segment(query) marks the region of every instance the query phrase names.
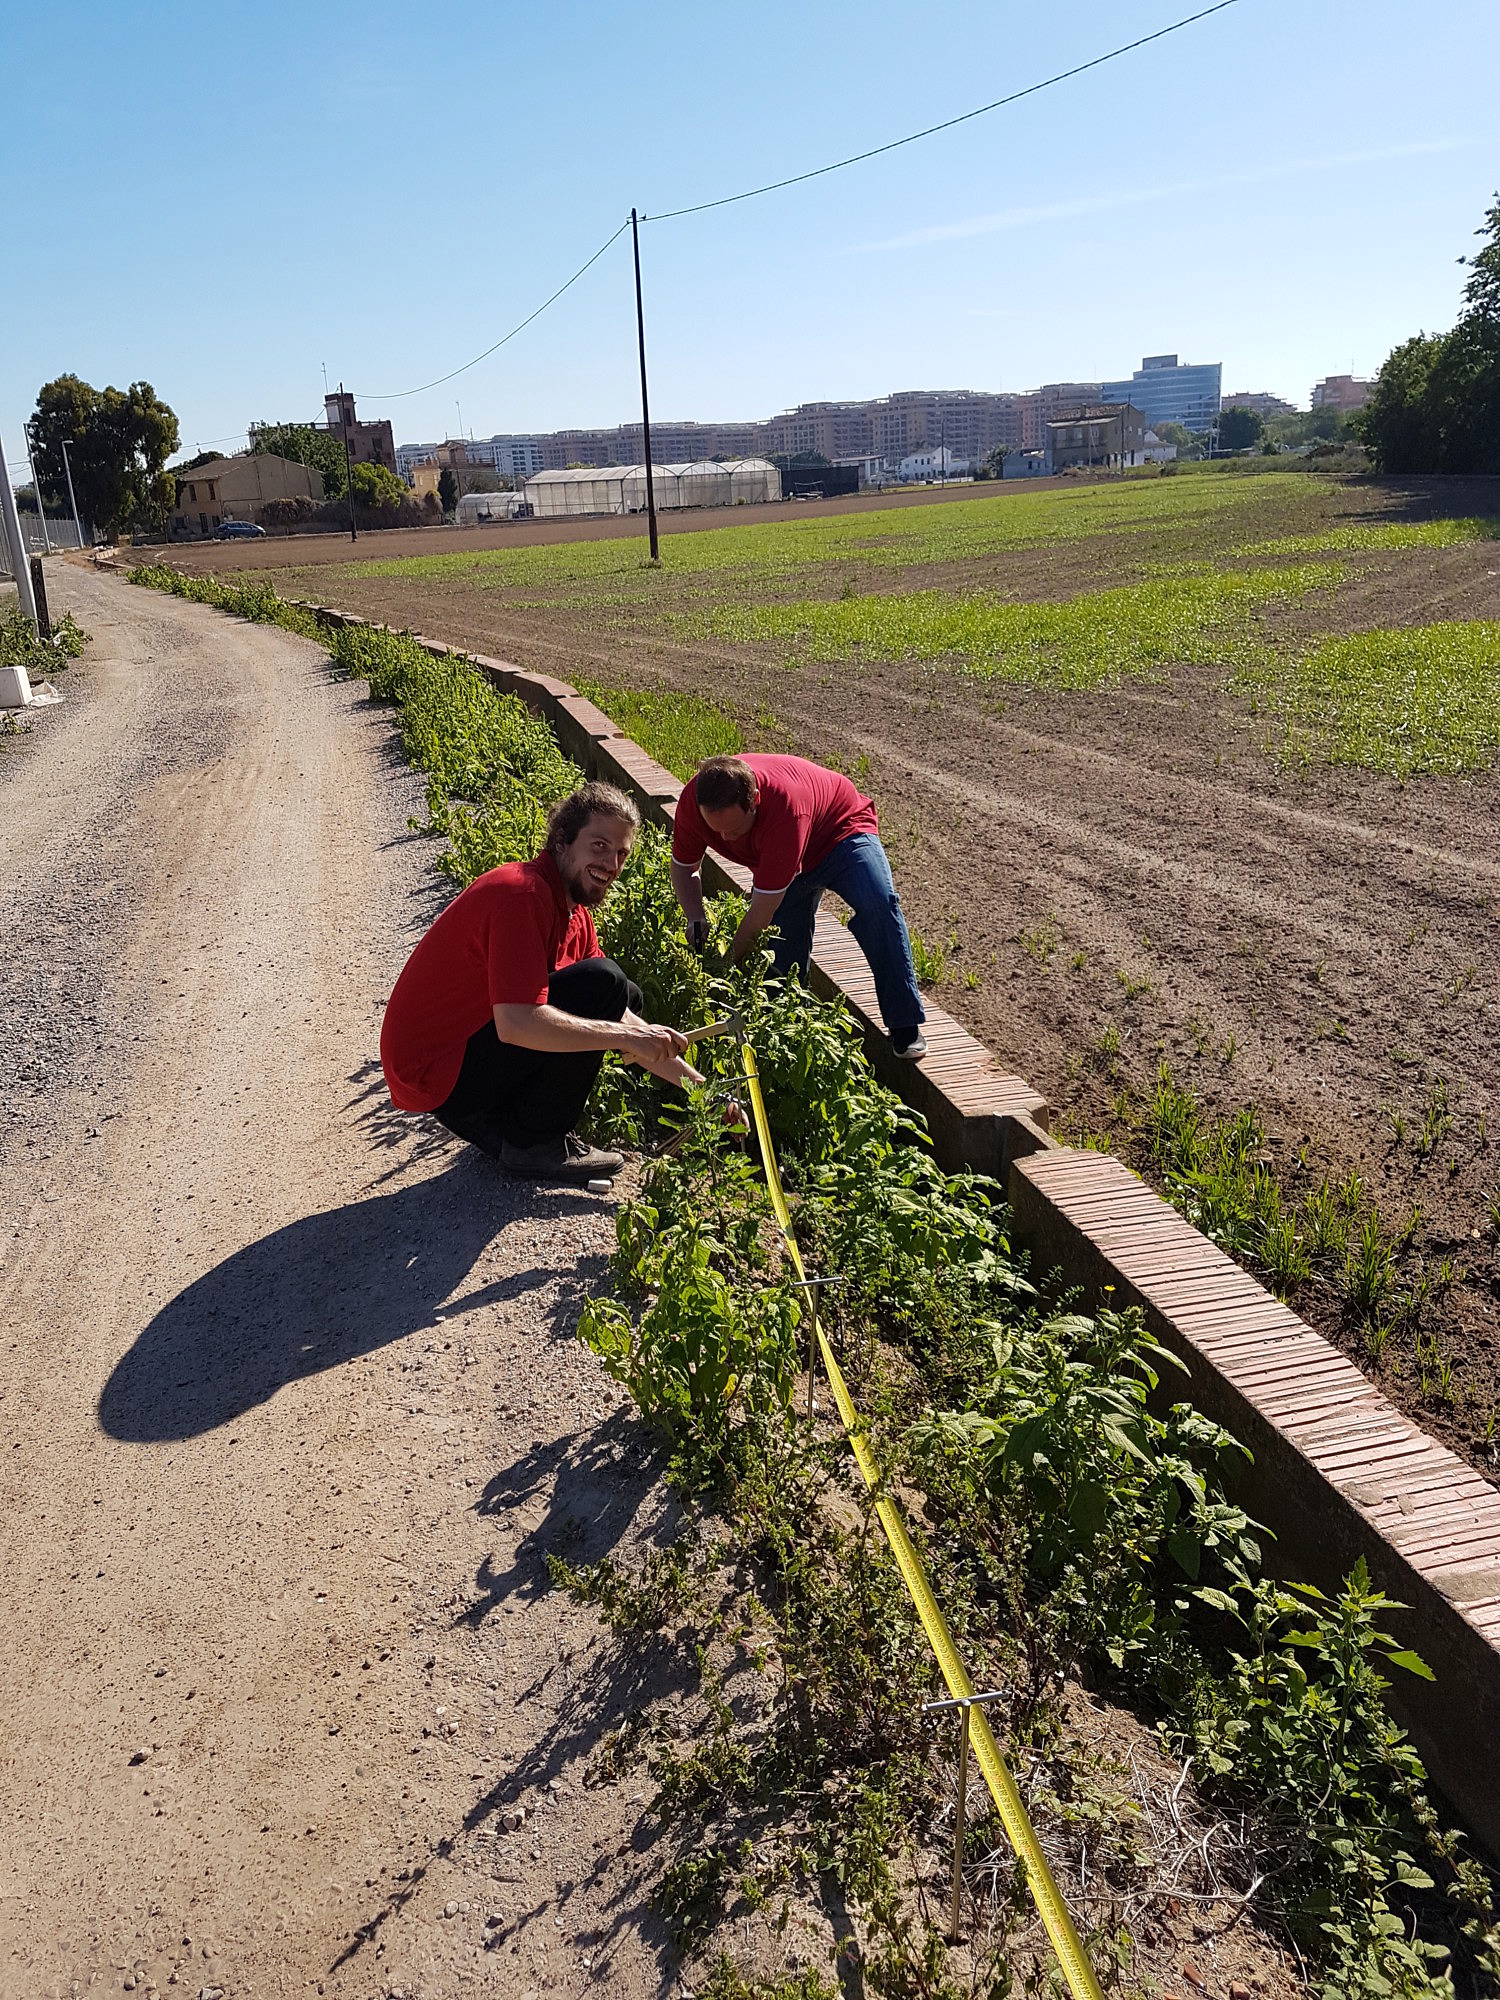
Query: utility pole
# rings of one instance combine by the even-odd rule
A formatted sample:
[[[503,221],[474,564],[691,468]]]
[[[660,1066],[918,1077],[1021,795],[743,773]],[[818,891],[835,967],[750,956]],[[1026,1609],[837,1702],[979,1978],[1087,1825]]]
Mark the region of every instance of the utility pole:
[[[71,440],[64,438],[61,442],[71,509],[80,550],[83,546],[80,521],[76,504],[76,500],[67,450],[67,445]]]
[[[49,554],[52,552],[46,521],[43,499],[37,472],[31,430],[28,423],[23,429],[27,444],[29,460],[45,552]]]
[[[9,545],[12,571],[16,585],[20,606],[35,632],[37,628],[37,616],[28,563],[28,552],[23,542],[18,513],[5,459],[3,441],[0,439],[0,512],[3,516],[5,535]]]
[[[355,514],[355,499],[352,481],[352,464],[349,445],[347,407],[344,399],[345,393],[341,380],[339,386],[340,419],[346,465],[346,476],[349,498],[351,542],[357,541],[357,528]]]
[[[649,532],[650,559],[653,563],[659,560],[659,540],[655,501],[649,417],[642,295],[639,252],[637,210],[633,207],[631,213],[632,228],[643,421],[643,440]]]

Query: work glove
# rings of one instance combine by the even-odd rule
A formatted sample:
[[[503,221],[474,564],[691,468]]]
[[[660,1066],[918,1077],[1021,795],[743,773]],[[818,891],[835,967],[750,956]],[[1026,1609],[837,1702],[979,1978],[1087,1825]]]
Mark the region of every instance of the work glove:
[[[692,949],[701,956],[706,950],[709,942],[709,927],[706,919],[701,918],[688,923],[687,932],[688,941]]]

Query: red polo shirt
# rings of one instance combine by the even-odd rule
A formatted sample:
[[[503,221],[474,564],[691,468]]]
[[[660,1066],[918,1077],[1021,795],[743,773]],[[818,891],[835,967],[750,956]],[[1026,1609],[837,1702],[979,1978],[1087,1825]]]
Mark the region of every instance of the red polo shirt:
[[[708,847],[752,869],[755,889],[768,893],[784,893],[798,874],[819,864],[838,843],[856,833],[877,833],[878,824],[874,806],[843,774],[794,755],[755,755],[743,758],[758,780],[759,802],[754,822],[745,838],[729,841],[710,831],[698,808],[695,783],[689,783],[679,798],[674,821],[673,860],[695,869]]]
[[[572,907],[553,857],[545,852],[533,861],[502,865],[478,877],[448,905],[416,947],[401,974],[387,1006],[381,1033],[381,1059],[393,1103],[410,1112],[432,1111],[445,1102],[457,1083],[468,1039],[487,1023],[496,1004],[544,1004],[553,971],[601,954],[592,917],[585,907]]]

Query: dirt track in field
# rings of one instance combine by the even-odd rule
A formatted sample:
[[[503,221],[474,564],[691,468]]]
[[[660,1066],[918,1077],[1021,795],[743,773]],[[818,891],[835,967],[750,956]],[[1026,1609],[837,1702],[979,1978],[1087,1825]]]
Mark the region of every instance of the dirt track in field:
[[[0,1016],[6,1023],[0,1126],[0,1553],[6,1812],[0,1835],[0,1994],[20,2000],[80,1992],[444,1997],[582,1990],[586,1957],[613,1994],[659,1994],[674,1961],[643,1900],[657,1863],[631,1786],[583,1790],[582,1769],[606,1728],[666,1688],[602,1663],[595,1622],[547,1584],[548,1549],[590,1559],[653,1530],[662,1501],[612,1387],[572,1337],[579,1292],[598,1280],[613,1236],[611,1206],[580,1194],[519,1189],[432,1126],[390,1114],[375,1066],[383,997],[438,893],[427,846],[405,831],[416,788],[393,754],[391,724],[308,643],[53,561],[48,590],[94,637],[61,682],[67,699],[0,744]]]
[[[1396,783],[1352,769],[1277,770],[1259,723],[1208,669],[1086,694],[1038,692],[912,665],[788,666],[776,650],[676,638],[639,616],[507,603],[493,577],[349,578],[332,565],[277,577],[278,586],[557,674],[628,686],[688,688],[733,712],[752,748],[793,748],[851,768],[863,756],[910,918],[928,941],[951,947],[942,1002],[1051,1099],[1064,1133],[1096,1132],[1133,1151],[1120,1091],[1138,1112],[1163,1060],[1215,1110],[1259,1104],[1285,1181],[1357,1172],[1390,1225],[1422,1210],[1406,1281],[1452,1257],[1463,1278],[1428,1316],[1456,1370],[1445,1394],[1431,1356],[1426,1379],[1411,1335],[1394,1338],[1376,1365],[1324,1281],[1302,1288],[1295,1304],[1424,1422],[1500,1480],[1500,1254],[1484,1220],[1500,1171],[1500,774]],[[1363,557],[1336,601],[1332,630],[1500,615],[1500,556],[1484,543]],[[1051,597],[1123,579],[1118,546],[1103,539],[860,581],[864,589],[955,583]],[[1500,482],[1458,481],[1395,487],[1356,482],[1324,511],[1332,524],[1500,511]],[[1452,1124],[1425,1160],[1415,1142],[1440,1079],[1448,1090]],[[1312,613],[1274,611],[1270,628],[1298,634]],[[192,566],[234,567],[227,551],[193,551]],[[823,588],[836,594],[854,571],[830,564]],[[1256,534],[1304,530],[1266,515]],[[1112,1026],[1121,1039],[1117,1058],[1099,1049]]]

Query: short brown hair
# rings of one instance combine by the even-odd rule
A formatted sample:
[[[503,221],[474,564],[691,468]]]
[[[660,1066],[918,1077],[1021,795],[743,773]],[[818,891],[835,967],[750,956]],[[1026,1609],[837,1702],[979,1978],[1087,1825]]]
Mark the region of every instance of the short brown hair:
[[[749,810],[755,798],[757,781],[751,768],[741,757],[719,756],[707,760],[700,766],[695,782],[695,796],[698,807],[712,811],[722,811],[734,808]]]
[[[571,845],[593,817],[608,817],[627,822],[638,832],[641,824],[640,813],[634,801],[618,787],[599,780],[590,780],[553,806],[548,818],[546,848],[554,854]]]

